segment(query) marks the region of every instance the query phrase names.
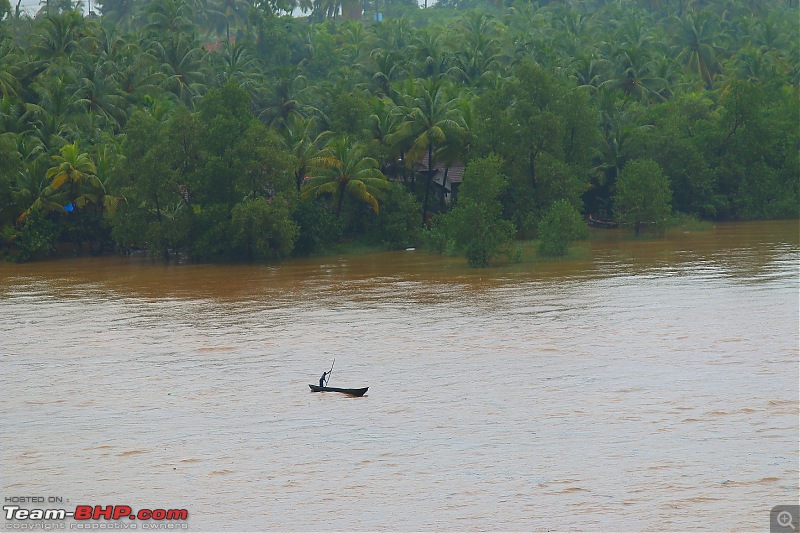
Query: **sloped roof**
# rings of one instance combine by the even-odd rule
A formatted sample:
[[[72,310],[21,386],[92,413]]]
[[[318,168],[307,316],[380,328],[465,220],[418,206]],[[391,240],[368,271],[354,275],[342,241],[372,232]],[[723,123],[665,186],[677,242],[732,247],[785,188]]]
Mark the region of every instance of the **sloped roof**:
[[[447,178],[452,183],[459,183],[463,181],[463,175],[465,168],[460,162],[454,162],[447,170]],[[426,172],[428,169],[428,155],[426,152],[414,165],[414,169],[418,172]],[[445,173],[445,165],[440,162],[436,162],[434,169],[438,172]]]

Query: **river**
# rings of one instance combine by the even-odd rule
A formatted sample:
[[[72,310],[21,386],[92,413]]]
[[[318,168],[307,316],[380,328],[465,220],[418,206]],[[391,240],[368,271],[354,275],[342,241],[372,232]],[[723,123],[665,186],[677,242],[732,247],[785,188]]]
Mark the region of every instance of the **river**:
[[[797,221],[717,224],[711,230],[638,241],[598,229],[586,258],[479,270],[465,268],[464,260],[410,251],[297,260],[268,265],[166,265],[143,258],[72,258],[22,265],[0,264],[0,484],[2,497],[63,498],[63,505],[127,505],[133,508],[188,509],[188,530],[406,530],[752,531],[768,529],[770,507],[798,502],[798,356],[800,233]],[[363,398],[308,391],[335,359],[330,386],[370,388]],[[117,526],[148,525],[122,521]]]

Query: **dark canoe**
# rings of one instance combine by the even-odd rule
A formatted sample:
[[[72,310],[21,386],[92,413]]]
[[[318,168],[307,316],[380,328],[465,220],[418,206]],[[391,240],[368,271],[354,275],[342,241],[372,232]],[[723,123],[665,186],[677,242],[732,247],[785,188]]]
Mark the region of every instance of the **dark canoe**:
[[[317,385],[309,384],[309,386],[312,392],[337,392],[359,397],[364,395],[367,391],[369,387],[354,389],[343,388],[329,387],[321,387]]]

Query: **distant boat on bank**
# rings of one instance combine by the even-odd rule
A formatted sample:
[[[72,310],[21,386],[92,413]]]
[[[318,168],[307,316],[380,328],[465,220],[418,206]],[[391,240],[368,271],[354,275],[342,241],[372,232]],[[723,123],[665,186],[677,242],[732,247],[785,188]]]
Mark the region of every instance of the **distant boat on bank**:
[[[593,218],[592,215],[589,215],[588,220],[588,225],[592,227],[602,228],[609,229],[618,228],[619,224],[613,221]]]

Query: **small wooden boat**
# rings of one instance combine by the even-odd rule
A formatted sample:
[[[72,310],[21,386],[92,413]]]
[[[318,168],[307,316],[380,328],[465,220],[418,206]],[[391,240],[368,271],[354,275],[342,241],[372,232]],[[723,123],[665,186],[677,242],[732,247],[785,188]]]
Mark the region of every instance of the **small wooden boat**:
[[[587,222],[589,226],[598,228],[611,229],[618,228],[619,224],[613,221],[608,220],[596,219],[589,215]]]
[[[309,386],[312,392],[337,392],[359,397],[364,395],[367,391],[369,387],[353,389],[348,388],[326,387],[321,387],[317,385],[309,384]]]

